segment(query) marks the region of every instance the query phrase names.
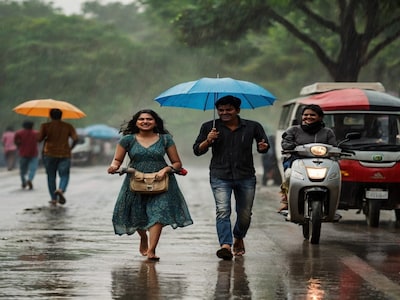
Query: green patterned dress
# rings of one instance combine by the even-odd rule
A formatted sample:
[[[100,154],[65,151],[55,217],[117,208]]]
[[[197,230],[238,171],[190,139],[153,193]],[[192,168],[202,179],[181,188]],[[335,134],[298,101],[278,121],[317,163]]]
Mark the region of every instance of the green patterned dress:
[[[180,190],[174,174],[169,174],[169,187],[167,192],[155,195],[143,195],[130,191],[129,184],[131,175],[127,174],[124,180],[115,205],[112,219],[115,233],[119,235],[127,234],[132,235],[137,229],[142,229],[146,230],[156,223],[160,223],[165,226],[169,224],[172,228],[183,227],[193,224],[188,208],[183,195]],[[126,149],[131,160],[130,166],[142,172],[156,172],[168,165],[165,160],[166,149],[174,144],[171,134],[160,134],[160,139],[150,146],[146,148],[136,141],[135,135],[124,135],[118,143]]]

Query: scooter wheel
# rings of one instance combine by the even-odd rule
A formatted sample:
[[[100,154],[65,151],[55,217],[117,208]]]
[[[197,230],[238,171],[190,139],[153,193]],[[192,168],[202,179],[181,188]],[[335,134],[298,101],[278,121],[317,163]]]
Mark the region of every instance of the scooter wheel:
[[[322,216],[322,203],[319,201],[313,201],[312,204],[311,221],[310,219],[311,233],[310,240],[311,244],[319,244],[320,236],[321,232]]]

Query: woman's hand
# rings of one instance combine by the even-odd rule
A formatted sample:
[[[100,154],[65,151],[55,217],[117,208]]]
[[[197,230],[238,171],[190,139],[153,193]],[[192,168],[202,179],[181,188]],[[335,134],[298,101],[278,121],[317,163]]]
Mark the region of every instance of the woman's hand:
[[[108,173],[111,174],[115,174],[118,170],[120,166],[114,165],[113,164],[109,166],[107,170]]]
[[[168,176],[168,172],[169,174],[171,168],[168,166],[158,171],[155,177],[156,180],[161,180],[166,176]]]
[[[126,149],[124,148],[119,144],[116,147],[115,153],[112,161],[107,171],[108,171],[109,174],[115,174],[120,167],[123,162],[126,153]]]

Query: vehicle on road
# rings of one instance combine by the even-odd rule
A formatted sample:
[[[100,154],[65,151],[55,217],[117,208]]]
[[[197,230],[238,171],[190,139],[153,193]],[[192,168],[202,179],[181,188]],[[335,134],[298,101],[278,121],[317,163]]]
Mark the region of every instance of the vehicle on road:
[[[317,104],[324,110],[324,124],[334,130],[338,140],[343,139],[347,133],[356,132],[360,134],[360,138],[348,141],[342,145],[343,149],[350,150],[355,153],[348,157],[341,158],[339,162],[342,176],[342,187],[338,209],[354,209],[365,214],[367,223],[370,227],[379,227],[380,210],[394,210],[396,218],[396,222],[400,224],[400,191],[398,187],[400,183],[400,133],[400,98],[387,94],[381,83],[347,83],[317,83],[303,88],[299,97],[284,103],[282,109],[281,115],[276,136],[276,153],[278,162],[282,161],[282,155],[280,145],[283,132],[289,127],[301,123],[301,111],[304,106],[312,103]],[[282,163],[279,163],[281,175],[283,177],[283,170]]]
[[[347,155],[352,151],[343,151],[338,147],[320,143],[312,143],[297,146],[292,150],[284,150],[282,154],[288,154],[296,158],[293,162],[290,168],[285,171],[285,176],[289,176],[288,199],[288,211],[281,211],[282,214],[286,215],[286,220],[298,224],[302,226],[304,238],[314,244],[318,244],[320,239],[321,231],[321,224],[324,222],[338,222],[341,216],[336,213],[338,207],[341,190],[341,175],[339,163],[339,158]],[[350,134],[347,135],[347,141],[351,138],[357,138],[359,134]]]
[[[92,139],[88,136],[84,134],[78,132],[78,141],[74,148],[72,149],[71,154],[71,161],[73,165],[91,165],[92,163],[93,144]]]
[[[112,159],[114,152],[112,148],[118,140],[115,138],[110,138],[106,139],[96,138],[90,136],[81,128],[77,129],[78,138],[78,142],[72,150],[71,153],[71,163],[76,166],[87,166],[101,164],[108,164]]]

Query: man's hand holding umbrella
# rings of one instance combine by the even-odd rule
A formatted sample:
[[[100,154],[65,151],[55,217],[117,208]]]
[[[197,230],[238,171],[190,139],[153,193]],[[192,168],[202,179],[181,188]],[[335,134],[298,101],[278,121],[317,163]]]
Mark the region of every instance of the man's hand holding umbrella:
[[[210,132],[208,133],[207,137],[207,141],[210,145],[211,144],[218,138],[219,133],[216,128],[212,128]]]

